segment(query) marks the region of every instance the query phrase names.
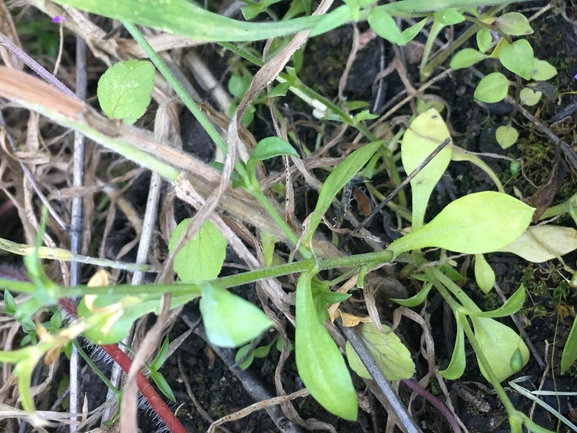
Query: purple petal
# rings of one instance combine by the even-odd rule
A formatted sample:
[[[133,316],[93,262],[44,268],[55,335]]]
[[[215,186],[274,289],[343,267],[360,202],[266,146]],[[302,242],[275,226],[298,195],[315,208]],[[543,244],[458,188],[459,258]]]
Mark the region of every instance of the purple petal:
[[[62,16],[54,16],[52,20],[53,23],[59,23],[64,22],[69,20],[66,17]]]

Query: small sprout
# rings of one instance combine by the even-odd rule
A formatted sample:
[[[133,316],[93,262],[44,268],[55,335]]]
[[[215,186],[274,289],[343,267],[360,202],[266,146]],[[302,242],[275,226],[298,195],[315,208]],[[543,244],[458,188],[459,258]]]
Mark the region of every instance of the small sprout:
[[[517,140],[519,135],[518,131],[514,127],[508,126],[501,126],[497,128],[496,133],[496,140],[500,146],[504,149],[508,148],[515,144]]]
[[[519,348],[517,348],[513,354],[510,359],[510,368],[515,372],[519,372],[523,368],[524,362],[523,357]]]
[[[511,161],[509,169],[512,176],[512,177],[516,177],[519,173],[521,166],[520,162],[518,160],[515,160]]]

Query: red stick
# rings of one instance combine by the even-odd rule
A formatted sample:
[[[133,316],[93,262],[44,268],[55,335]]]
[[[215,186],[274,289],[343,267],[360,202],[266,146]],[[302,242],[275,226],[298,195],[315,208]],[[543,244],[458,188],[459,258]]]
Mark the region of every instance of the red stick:
[[[145,376],[139,371],[137,374],[137,384],[140,391],[150,404],[172,433],[188,433],[183,426],[163,400],[147,380]],[[133,361],[116,345],[101,345],[101,349],[105,351],[127,374]]]
[[[171,433],[188,433],[174,414],[155,390],[150,384],[144,375],[139,371],[137,374],[137,385],[141,393],[147,400],[153,409],[167,426]],[[112,344],[98,346],[103,350],[128,374],[132,361],[117,345]],[[58,303],[61,308],[72,317],[77,318],[77,307],[75,302],[68,298],[61,298]]]

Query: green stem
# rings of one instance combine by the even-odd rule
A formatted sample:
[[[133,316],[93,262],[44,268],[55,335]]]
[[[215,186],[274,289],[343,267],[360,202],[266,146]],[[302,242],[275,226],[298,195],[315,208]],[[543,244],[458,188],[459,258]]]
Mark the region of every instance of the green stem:
[[[298,242],[298,238],[287,223],[285,221],[278,213],[276,209],[272,205],[259,188],[257,191],[253,187],[251,192],[252,194],[264,208],[278,226],[285,234],[291,243],[296,246]],[[301,245],[299,248],[299,252],[300,252],[303,258],[308,259],[312,257],[312,253],[305,247]]]
[[[121,21],[125,27],[148,56],[155,66],[171,86],[183,102],[210,137],[221,150],[225,153],[227,152],[227,144],[211,123],[206,117],[193,99],[188,94],[184,88],[157,53],[154,50],[135,25],[126,21]],[[237,162],[235,168],[239,175],[244,179],[246,178],[246,171],[242,165]]]
[[[461,323],[469,341],[474,350],[480,365],[482,365],[488,380],[494,388],[499,398],[507,411],[512,433],[521,433],[522,419],[519,412],[515,408],[494,373],[479,344],[467,318],[464,314],[458,312],[464,308],[457,303],[447,290],[444,284],[447,280],[451,282],[451,286],[456,286],[460,292],[462,290],[445,276],[437,268],[429,268],[424,271],[431,280],[441,295],[456,315],[457,319]],[[446,287],[452,292],[454,292],[454,287]],[[475,309],[472,311],[478,310],[478,307],[473,303]],[[444,277],[441,282],[441,275]],[[464,293],[461,294],[468,298]],[[467,309],[471,306],[465,306]],[[470,303],[474,302],[469,299]]]
[[[321,271],[339,268],[354,268],[366,265],[391,261],[393,257],[393,252],[385,250],[377,252],[319,260],[309,259],[297,262],[274,266],[220,278],[210,281],[213,286],[224,289],[247,284],[268,278],[278,277],[290,274],[303,272],[312,270],[317,264]],[[171,293],[175,296],[187,294],[200,293],[197,283],[175,283],[169,284],[119,285],[115,286],[97,287],[80,286],[72,287],[59,287],[54,290],[55,296],[60,298],[89,295],[137,295]],[[11,291],[34,294],[35,288],[33,283],[14,281],[6,279],[0,279],[0,286]]]
[[[420,81],[425,82],[431,74],[432,69],[429,70],[425,67],[430,57],[433,46],[436,39],[439,34],[445,25],[434,19],[430,32],[425,45],[423,55],[421,60],[420,69]]]
[[[76,339],[72,341],[74,345],[82,357],[85,361],[110,390],[114,391],[114,394],[119,395],[120,391],[114,386],[100,370],[96,364],[92,360],[84,351],[81,346]]]

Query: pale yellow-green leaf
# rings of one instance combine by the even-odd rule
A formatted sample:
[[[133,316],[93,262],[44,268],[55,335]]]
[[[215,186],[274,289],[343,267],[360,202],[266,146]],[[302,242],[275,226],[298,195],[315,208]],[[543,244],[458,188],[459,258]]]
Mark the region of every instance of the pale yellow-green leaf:
[[[407,174],[413,172],[425,158],[431,154],[445,139],[450,138],[450,134],[447,127],[440,114],[434,109],[430,109],[414,119],[402,138],[401,149],[402,162]],[[423,225],[427,204],[432,191],[446,169],[451,159],[451,151],[450,147],[445,147],[415,178],[411,181],[412,199],[413,229],[417,229]]]
[[[477,284],[482,291],[486,294],[491,291],[495,283],[496,278],[493,270],[486,260],[482,254],[475,254],[475,260],[474,271]]]
[[[490,191],[486,191],[467,195],[455,200],[446,207],[430,222],[421,228],[413,231],[392,243],[388,249],[392,251],[397,255],[411,250],[428,247],[437,247],[456,252],[471,254],[480,254],[497,251],[511,243],[523,234],[529,225],[535,209],[508,195]]]
[[[505,325],[493,319],[470,316],[474,328],[474,332],[483,354],[487,360],[499,383],[517,372],[511,368],[510,362],[513,357],[517,355],[515,352],[519,349],[522,361],[522,366],[526,365],[529,359],[529,352],[527,347],[517,332]],[[479,361],[480,371],[486,379],[490,381],[485,370]]]
[[[380,332],[372,322],[360,325],[361,336],[368,350],[378,367],[388,380],[393,380],[408,379],[414,374],[415,366],[409,351],[403,344],[399,338],[386,325],[382,325],[384,332]],[[371,376],[348,341],[346,347],[347,358],[350,366],[358,375],[369,380]]]
[[[515,144],[517,140],[519,135],[518,131],[514,128],[510,126],[499,126],[496,131],[496,140],[499,145],[504,149],[506,149]]]
[[[502,252],[509,252],[517,255],[528,261],[535,263],[541,263],[564,255],[577,249],[577,230],[569,227],[565,227],[549,225],[530,227],[523,235],[513,242],[500,250]]]
[[[538,91],[536,92],[529,88],[523,88],[520,93],[520,100],[521,104],[528,106],[532,106],[536,105],[539,101],[542,95],[542,92]]]

